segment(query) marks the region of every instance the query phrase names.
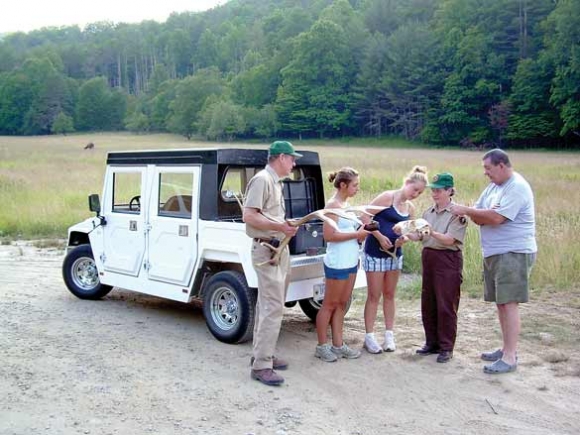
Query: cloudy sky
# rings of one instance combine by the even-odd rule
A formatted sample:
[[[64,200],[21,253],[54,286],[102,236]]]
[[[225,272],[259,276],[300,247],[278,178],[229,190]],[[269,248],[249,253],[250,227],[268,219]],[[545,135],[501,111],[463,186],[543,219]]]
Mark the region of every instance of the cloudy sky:
[[[165,21],[172,12],[197,11],[203,11],[227,2],[227,0],[3,0],[0,12],[0,34],[18,31],[26,32],[48,26],[61,26],[77,24],[82,28],[88,23],[99,21],[126,22],[137,22],[150,19],[161,22]]]

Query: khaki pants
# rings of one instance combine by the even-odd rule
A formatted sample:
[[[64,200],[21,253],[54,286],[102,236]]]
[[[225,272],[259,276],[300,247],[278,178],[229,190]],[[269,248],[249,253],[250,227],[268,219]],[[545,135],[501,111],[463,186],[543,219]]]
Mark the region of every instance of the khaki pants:
[[[252,369],[257,370],[272,368],[275,350],[281,326],[284,306],[288,284],[290,267],[290,260],[288,246],[280,257],[280,264],[276,266],[267,264],[255,267],[258,280],[258,290],[253,338],[253,355],[255,359]],[[254,241],[252,247],[252,260],[255,265],[271,258],[271,250]]]

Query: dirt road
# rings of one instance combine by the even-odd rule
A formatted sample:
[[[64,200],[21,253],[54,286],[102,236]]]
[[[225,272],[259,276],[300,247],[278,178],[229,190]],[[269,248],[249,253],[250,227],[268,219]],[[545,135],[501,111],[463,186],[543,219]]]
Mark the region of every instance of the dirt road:
[[[494,307],[477,300],[462,299],[458,341],[454,360],[447,364],[436,364],[434,356],[416,357],[414,352],[422,343],[418,301],[399,303],[396,333],[399,348],[395,353],[375,356],[364,353],[359,360],[326,363],[314,358],[315,335],[313,326],[297,308],[287,310],[279,343],[280,353],[291,363],[284,386],[272,389],[249,379],[250,344],[228,345],[216,341],[207,330],[200,308],[115,289],[105,300],[94,302],[78,300],[66,290],[61,278],[60,265],[62,258],[61,250],[41,250],[25,245],[0,246],[0,434],[275,434],[478,434],[482,433],[541,434],[580,434],[580,369],[578,308],[565,303],[530,303],[523,308],[524,335],[518,372],[496,377],[483,374],[478,352],[491,349],[499,343]],[[361,347],[363,330],[361,310],[364,295],[358,295],[346,323],[346,342]]]

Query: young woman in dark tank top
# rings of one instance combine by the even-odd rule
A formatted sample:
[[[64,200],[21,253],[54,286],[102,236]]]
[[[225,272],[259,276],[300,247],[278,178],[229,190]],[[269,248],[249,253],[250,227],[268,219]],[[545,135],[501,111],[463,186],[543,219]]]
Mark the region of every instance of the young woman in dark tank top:
[[[398,240],[399,236],[394,233],[393,227],[397,222],[415,218],[415,208],[411,201],[417,198],[424,190],[428,182],[426,167],[415,166],[405,178],[401,187],[397,190],[391,190],[380,193],[370,204],[387,208],[374,215],[374,220],[378,221],[380,225],[379,230],[372,232],[365,240],[365,253],[363,265],[366,272],[367,282],[367,299],[364,312],[366,334],[364,344],[365,349],[370,353],[377,354],[383,351],[394,351],[396,347],[393,330],[395,313],[395,291],[403,265],[403,258],[401,248],[402,242]],[[383,299],[383,308],[385,323],[385,339],[382,347],[377,343],[374,333],[374,326],[381,295]]]

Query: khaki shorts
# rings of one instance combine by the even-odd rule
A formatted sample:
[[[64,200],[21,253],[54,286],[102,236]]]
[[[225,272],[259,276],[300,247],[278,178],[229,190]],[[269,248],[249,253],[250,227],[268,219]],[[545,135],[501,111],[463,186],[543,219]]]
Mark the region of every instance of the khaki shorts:
[[[521,303],[528,302],[529,296],[529,279],[533,264],[535,263],[536,254],[516,253],[506,253],[484,258],[484,300],[488,302],[494,302],[498,304],[503,304],[511,302],[516,302]]]

